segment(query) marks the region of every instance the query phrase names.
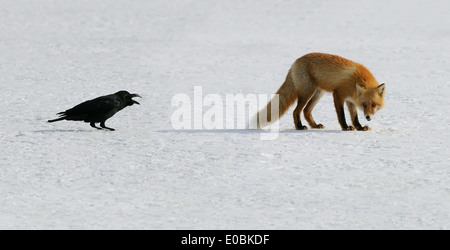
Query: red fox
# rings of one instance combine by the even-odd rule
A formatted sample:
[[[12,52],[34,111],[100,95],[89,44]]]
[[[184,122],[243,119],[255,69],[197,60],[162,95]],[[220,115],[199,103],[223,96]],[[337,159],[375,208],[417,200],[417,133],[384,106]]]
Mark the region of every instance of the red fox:
[[[258,126],[267,124],[260,124],[260,114],[267,114],[267,122],[272,122],[282,116],[295,101],[297,101],[297,106],[293,113],[294,123],[297,130],[304,130],[308,128],[302,125],[300,117],[301,112],[304,111],[304,116],[306,120],[312,128],[322,129],[325,126],[316,123],[312,116],[313,109],[325,92],[333,92],[334,103],[340,125],[343,130],[359,130],[363,131],[371,129],[367,126],[362,126],[358,120],[357,107],[363,110],[365,118],[369,121],[371,120],[376,111],[384,107],[385,84],[378,84],[374,77],[367,68],[362,65],[339,56],[321,53],[311,53],[303,56],[296,60],[289,71],[285,81],[277,92],[279,96],[279,116],[272,118],[271,111],[271,100],[266,107],[257,114],[257,120]],[[347,125],[344,112],[344,103],[346,103],[349,110],[353,126]]]

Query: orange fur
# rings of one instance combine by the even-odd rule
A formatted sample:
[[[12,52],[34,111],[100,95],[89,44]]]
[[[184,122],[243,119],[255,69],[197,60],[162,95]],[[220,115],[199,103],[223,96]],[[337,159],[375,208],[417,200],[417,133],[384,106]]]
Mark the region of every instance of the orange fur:
[[[257,116],[258,125],[267,125],[259,123],[261,114],[267,113],[267,122],[273,122],[273,118],[281,117],[297,100],[297,106],[293,113],[296,129],[307,129],[307,127],[302,125],[300,118],[301,111],[304,111],[305,118],[311,127],[316,128],[324,128],[323,124],[316,124],[312,116],[313,109],[325,92],[332,92],[339,122],[343,130],[369,130],[367,126],[362,127],[358,120],[357,111],[357,107],[362,109],[367,120],[370,120],[376,111],[384,106],[384,96],[385,84],[379,84],[369,70],[362,65],[339,56],[321,53],[310,53],[296,60],[289,71],[285,81],[277,92],[279,95],[279,117],[272,117],[271,110],[272,101],[269,102],[265,109],[259,112]],[[350,113],[354,127],[347,125],[343,109],[344,103],[346,103]]]

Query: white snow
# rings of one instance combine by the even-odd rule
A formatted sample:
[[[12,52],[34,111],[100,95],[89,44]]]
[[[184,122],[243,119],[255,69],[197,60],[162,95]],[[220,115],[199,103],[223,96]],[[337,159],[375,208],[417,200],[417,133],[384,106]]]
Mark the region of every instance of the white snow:
[[[3,0],[0,11],[0,117],[1,122],[0,179],[0,229],[450,229],[450,66],[450,2],[446,0],[426,1],[419,0],[373,1],[365,0],[325,1],[293,0],[235,0],[219,1],[197,0],[114,0],[53,1]],[[380,82],[386,82],[386,107],[377,113],[371,122],[360,121],[373,129],[367,132],[344,132],[340,130],[331,95],[327,93],[313,112],[315,119],[326,126],[325,130],[295,131],[292,119],[293,106],[280,121],[281,130],[276,141],[259,140],[261,131],[236,129],[212,130],[173,130],[170,121],[175,108],[171,106],[172,96],[181,93],[193,96],[194,86],[201,86],[204,94],[272,94],[281,86],[291,64],[300,56],[315,51],[336,54],[364,64]],[[81,122],[46,123],[57,113],[88,99],[122,90],[142,94],[141,104],[124,109],[105,123],[117,131],[98,131]]]

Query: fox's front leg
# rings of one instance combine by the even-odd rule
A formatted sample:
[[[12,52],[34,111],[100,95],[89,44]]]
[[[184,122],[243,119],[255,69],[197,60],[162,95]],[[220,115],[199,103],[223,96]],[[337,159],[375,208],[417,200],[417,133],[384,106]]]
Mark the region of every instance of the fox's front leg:
[[[334,102],[338,118],[338,120],[341,126],[342,130],[347,131],[355,130],[356,129],[352,126],[347,125],[345,117],[344,108],[344,101],[341,97],[338,92],[333,92]]]
[[[362,126],[360,123],[358,118],[356,105],[351,102],[347,101],[346,103],[351,116],[352,121],[353,125],[357,130],[362,131],[366,131],[371,129],[367,126]]]

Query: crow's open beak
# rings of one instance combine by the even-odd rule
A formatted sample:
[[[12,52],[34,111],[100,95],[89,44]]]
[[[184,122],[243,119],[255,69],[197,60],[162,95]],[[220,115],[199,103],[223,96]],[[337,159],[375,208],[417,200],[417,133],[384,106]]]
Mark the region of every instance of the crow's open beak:
[[[131,94],[132,99],[134,97],[138,97],[141,98],[143,97],[138,94]],[[134,100],[132,100],[133,102],[134,103],[140,105],[140,103]]]

